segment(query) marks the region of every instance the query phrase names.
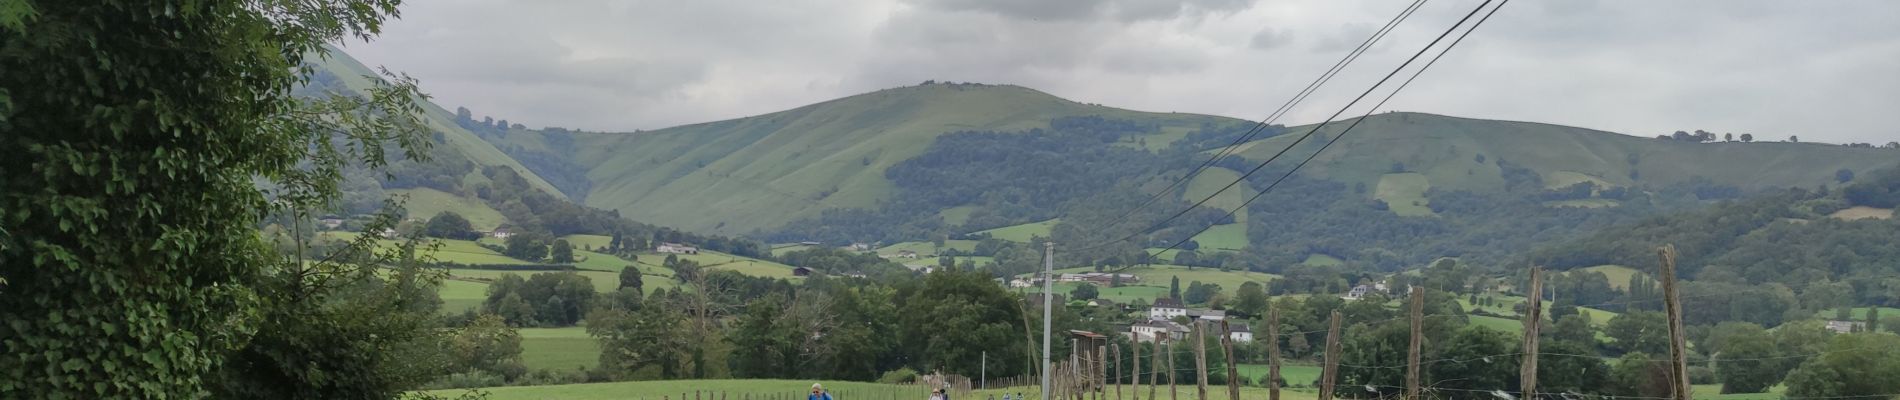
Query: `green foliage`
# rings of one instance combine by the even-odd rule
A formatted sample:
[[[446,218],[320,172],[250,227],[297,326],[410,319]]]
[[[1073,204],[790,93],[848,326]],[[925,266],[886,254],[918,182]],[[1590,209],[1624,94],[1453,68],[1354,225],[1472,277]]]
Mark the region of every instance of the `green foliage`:
[[[601,342],[600,369],[619,376],[624,376],[649,366],[657,367],[662,378],[680,378],[686,355],[681,350],[686,348],[689,338],[684,315],[670,307],[664,290],[657,290],[649,298],[647,305],[635,310],[608,308],[595,309],[588,316],[587,333]]]
[[[1781,355],[1775,341],[1766,330],[1757,325],[1742,323],[1727,323],[1717,326],[1720,335],[1709,348],[1715,351],[1716,355],[1712,361],[1717,380],[1723,384],[1721,393],[1760,393],[1777,383],[1788,370],[1781,368],[1786,362],[1775,358]]]
[[[1024,320],[1018,298],[990,280],[988,275],[973,271],[942,271],[926,275],[920,282],[899,288],[894,300],[899,322],[897,331],[902,348],[912,356],[912,365],[966,376],[982,371],[982,349],[994,343],[1010,343],[1024,332]],[[1001,376],[1020,372],[1022,354],[1015,352],[992,353],[989,371]]]
[[[474,231],[470,224],[469,220],[459,214],[444,210],[428,220],[423,231],[425,236],[449,239],[472,240],[478,238],[479,234]]]
[[[643,273],[637,268],[633,267],[629,267],[621,270],[618,274],[618,289],[631,289],[636,293],[642,293],[644,285],[643,278]]]
[[[1787,396],[1798,397],[1884,396],[1900,392],[1900,381],[1891,378],[1900,375],[1900,336],[1876,333],[1860,333],[1854,334],[1836,335],[1827,345],[1826,352],[1805,362],[1787,376]]]
[[[875,382],[887,384],[892,384],[907,383],[915,380],[918,375],[917,371],[907,367],[885,372]]]
[[[450,337],[448,344],[448,353],[452,360],[451,364],[455,369],[465,372],[481,372],[493,374],[507,380],[514,380],[526,372],[521,360],[522,347],[520,334],[500,317],[492,314],[483,314]]]
[[[525,279],[513,273],[504,274],[489,286],[487,296],[482,305],[483,312],[500,316],[510,325],[527,327],[538,326],[569,326],[578,323],[593,306],[597,294],[590,278],[571,272],[536,273]]]
[[[1662,313],[1645,311],[1631,311],[1610,319],[1604,333],[1612,339],[1611,348],[1627,353],[1667,354],[1669,341],[1667,322]]]
[[[371,277],[374,265],[394,257],[368,255],[368,241],[306,264],[304,229],[289,229],[292,246],[278,258],[254,230],[269,214],[291,224],[308,224],[308,214],[334,204],[346,167],[385,165],[391,156],[417,157],[427,151],[413,101],[422,98],[407,78],[394,77],[355,97],[296,98],[291,94],[311,71],[302,64],[323,51],[323,44],[349,36],[367,40],[395,10],[394,1],[327,1],[294,4],[214,1],[140,3],[9,1],[0,6],[0,70],[0,150],[10,155],[0,165],[11,178],[0,183],[0,219],[10,228],[0,244],[0,276],[8,277],[7,295],[0,298],[0,336],[8,350],[0,369],[17,372],[0,379],[0,390],[16,397],[248,397],[293,398],[391,397],[432,377],[434,358],[415,353],[435,340],[428,277],[415,273],[413,261],[391,279]]]
[[[1079,285],[1070,293],[1071,298],[1075,300],[1086,301],[1096,299],[1100,294],[1098,289],[1095,285],[1086,283]]]
[[[551,238],[544,234],[529,232],[521,232],[509,236],[506,240],[506,246],[503,254],[513,258],[530,261],[537,261],[547,258],[549,252],[548,248]]]
[[[550,247],[549,257],[553,263],[570,263],[574,262],[573,248],[568,241],[561,239],[555,239]]]

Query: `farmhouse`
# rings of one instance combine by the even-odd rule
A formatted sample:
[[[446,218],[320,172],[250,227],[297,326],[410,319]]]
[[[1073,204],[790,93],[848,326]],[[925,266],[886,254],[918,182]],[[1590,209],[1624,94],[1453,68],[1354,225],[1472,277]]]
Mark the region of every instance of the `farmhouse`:
[[[1009,281],[1008,287],[1013,288],[1028,288],[1034,286],[1034,284],[1031,280],[1023,278],[1017,278]]]
[[[319,220],[318,223],[326,229],[336,229],[341,226],[344,221],[343,219],[334,217],[327,217]]]
[[[1342,299],[1349,300],[1358,300],[1362,298],[1373,291],[1373,287],[1364,284],[1353,287],[1346,295],[1342,296]]]
[[[499,227],[490,232],[488,236],[498,239],[506,239],[513,235],[513,233],[510,227],[502,226],[504,227]]]
[[[655,251],[660,253],[683,254],[698,254],[699,250],[695,247],[682,244],[664,242],[655,247]]]
[[[855,251],[868,251],[872,250],[872,245],[864,243],[853,243],[847,247],[848,250]]]
[[[792,274],[797,277],[807,277],[812,274],[812,270],[808,268],[804,267],[797,267],[792,270]]]
[[[1852,321],[1830,320],[1826,324],[1827,329],[1836,333],[1850,333],[1861,330],[1865,327],[1865,323],[1861,321]]]
[[[919,255],[915,252],[910,250],[902,250],[897,253],[898,257],[902,258],[913,259],[917,259]]]
[[[1082,282],[1093,283],[1102,286],[1107,286],[1112,284],[1118,276],[1123,283],[1132,283],[1140,280],[1137,276],[1130,274],[1098,273],[1082,273],[1078,274],[1061,274],[1058,278],[1058,282]]]
[[[1254,338],[1249,325],[1244,323],[1229,325],[1229,339],[1234,342],[1243,343],[1253,342]]]
[[[1186,315],[1191,318],[1194,319],[1206,321],[1220,321],[1225,319],[1225,311],[1221,310],[1208,310],[1190,309],[1186,311]]]
[[[1164,333],[1171,338],[1180,338],[1185,337],[1189,331],[1185,326],[1170,321],[1160,320],[1153,320],[1140,322],[1130,325],[1129,335],[1131,340],[1138,342],[1150,342],[1155,341],[1157,336]]]
[[[1152,304],[1149,311],[1149,319],[1154,320],[1167,320],[1177,316],[1183,316],[1187,315],[1187,310],[1182,304],[1180,300],[1169,298],[1157,298]]]

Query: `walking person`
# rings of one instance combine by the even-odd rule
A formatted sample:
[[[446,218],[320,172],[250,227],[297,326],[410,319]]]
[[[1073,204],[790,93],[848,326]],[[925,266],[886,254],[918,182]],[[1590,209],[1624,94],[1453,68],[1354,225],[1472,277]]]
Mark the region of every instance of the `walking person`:
[[[811,388],[811,393],[808,397],[808,400],[834,400],[824,388],[818,383],[814,383]]]

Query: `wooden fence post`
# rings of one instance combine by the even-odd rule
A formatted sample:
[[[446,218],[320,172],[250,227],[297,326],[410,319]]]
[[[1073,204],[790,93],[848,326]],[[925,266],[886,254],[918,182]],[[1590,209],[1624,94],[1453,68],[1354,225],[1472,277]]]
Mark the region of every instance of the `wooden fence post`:
[[[1675,270],[1676,250],[1671,243],[1658,249],[1659,258],[1670,331],[1671,349],[1672,398],[1679,400],[1691,400],[1691,390],[1689,378],[1686,371],[1686,344],[1681,307],[1678,294]]]
[[[1406,400],[1420,400],[1420,362],[1422,346],[1422,326],[1423,316],[1424,288],[1417,286],[1411,286],[1411,333],[1408,356],[1408,366],[1406,376]]]
[[[1161,362],[1160,353],[1164,352],[1163,344],[1168,338],[1168,332],[1159,332],[1155,337],[1153,353],[1151,357],[1150,379],[1149,392],[1151,400],[1158,400],[1158,390],[1160,382],[1160,374]]]
[[[1205,349],[1205,340],[1203,328],[1204,324],[1199,321],[1194,321],[1191,335],[1194,339],[1195,365],[1197,373],[1197,399],[1203,400],[1207,398],[1207,386],[1208,382]]]
[[[1521,363],[1521,383],[1522,397],[1528,399],[1536,399],[1537,373],[1537,368],[1542,311],[1541,304],[1542,290],[1541,267],[1533,266],[1530,272],[1530,279],[1527,293],[1526,311],[1523,322],[1524,326],[1523,359]]]
[[[1124,371],[1120,362],[1120,353],[1118,344],[1111,344],[1112,361],[1114,365],[1114,385],[1116,396],[1116,400],[1123,400],[1122,385],[1123,380],[1122,375]]]
[[[1226,361],[1226,369],[1228,377],[1228,384],[1230,396],[1230,400],[1239,400],[1239,378],[1237,368],[1238,363],[1235,357],[1234,347],[1231,336],[1231,329],[1227,320],[1223,319],[1221,322],[1221,335],[1220,342],[1223,348],[1224,354]]]
[[[1172,350],[1172,340],[1166,344],[1167,353],[1168,379],[1170,391],[1170,400],[1178,400],[1178,395],[1176,375],[1178,369],[1176,365],[1175,353]]]
[[[1131,390],[1133,400],[1140,400],[1141,372],[1140,364],[1141,358],[1140,356],[1142,347],[1139,334],[1135,334],[1135,340],[1131,342],[1132,355],[1131,360],[1132,371]]]
[[[1107,346],[1099,345],[1095,347],[1096,352],[1095,377],[1091,391],[1095,398],[1106,400],[1106,392],[1108,367],[1107,366]]]
[[[1277,303],[1270,303],[1266,334],[1269,368],[1268,382],[1269,394],[1269,400],[1280,400],[1280,349],[1278,327],[1280,317]],[[1256,337],[1256,342],[1262,339]]]
[[[1337,371],[1340,352],[1339,346],[1340,334],[1341,314],[1336,310],[1331,313],[1331,317],[1328,335],[1325,346],[1324,367],[1322,371],[1322,380],[1318,400],[1332,400],[1337,380]]]

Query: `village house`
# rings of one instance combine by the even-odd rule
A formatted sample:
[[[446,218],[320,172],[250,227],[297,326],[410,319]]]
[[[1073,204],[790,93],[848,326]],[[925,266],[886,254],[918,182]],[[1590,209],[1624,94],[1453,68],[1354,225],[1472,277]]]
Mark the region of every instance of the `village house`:
[[[1374,290],[1372,286],[1362,284],[1354,287],[1347,294],[1341,297],[1345,300],[1357,300],[1361,299]]]
[[[864,243],[853,243],[847,247],[847,250],[856,251],[870,251],[873,249],[871,245]]]
[[[1149,319],[1154,320],[1168,320],[1174,317],[1187,315],[1187,310],[1183,305],[1180,300],[1169,298],[1157,298],[1152,304],[1149,310]]]
[[[1231,341],[1239,343],[1248,343],[1254,340],[1253,334],[1249,325],[1244,323],[1232,324],[1229,327],[1229,337]]]
[[[897,253],[898,257],[902,258],[913,259],[917,259],[919,255],[915,252],[910,250],[902,250]]]
[[[1062,274],[1056,279],[1060,282],[1080,282],[1091,283],[1101,286],[1108,286],[1112,285],[1118,276],[1123,284],[1138,282],[1139,278],[1135,275],[1129,274],[1098,273]]]
[[[328,217],[317,220],[324,229],[337,229],[343,224],[344,220],[340,218],[332,217]]]
[[[1013,288],[1028,288],[1034,286],[1034,282],[1028,279],[1024,278],[1018,278],[1009,280],[1008,287]]]
[[[1169,338],[1181,338],[1186,337],[1189,331],[1187,327],[1171,321],[1161,320],[1152,320],[1134,323],[1130,325],[1129,334],[1130,340],[1137,342],[1153,342],[1159,334],[1166,333]]]
[[[1865,327],[1865,323],[1861,321],[1851,321],[1831,320],[1826,322],[1826,328],[1831,331],[1837,333],[1850,333],[1861,330]]]
[[[1186,311],[1186,315],[1192,319],[1217,322],[1225,319],[1225,310],[1208,310],[1190,309]]]
[[[489,236],[498,239],[506,239],[513,235],[511,228],[503,226],[505,227],[498,227],[489,233]]]
[[[689,246],[683,244],[663,242],[655,247],[655,251],[660,253],[683,254],[698,254],[700,250],[695,247]]]

